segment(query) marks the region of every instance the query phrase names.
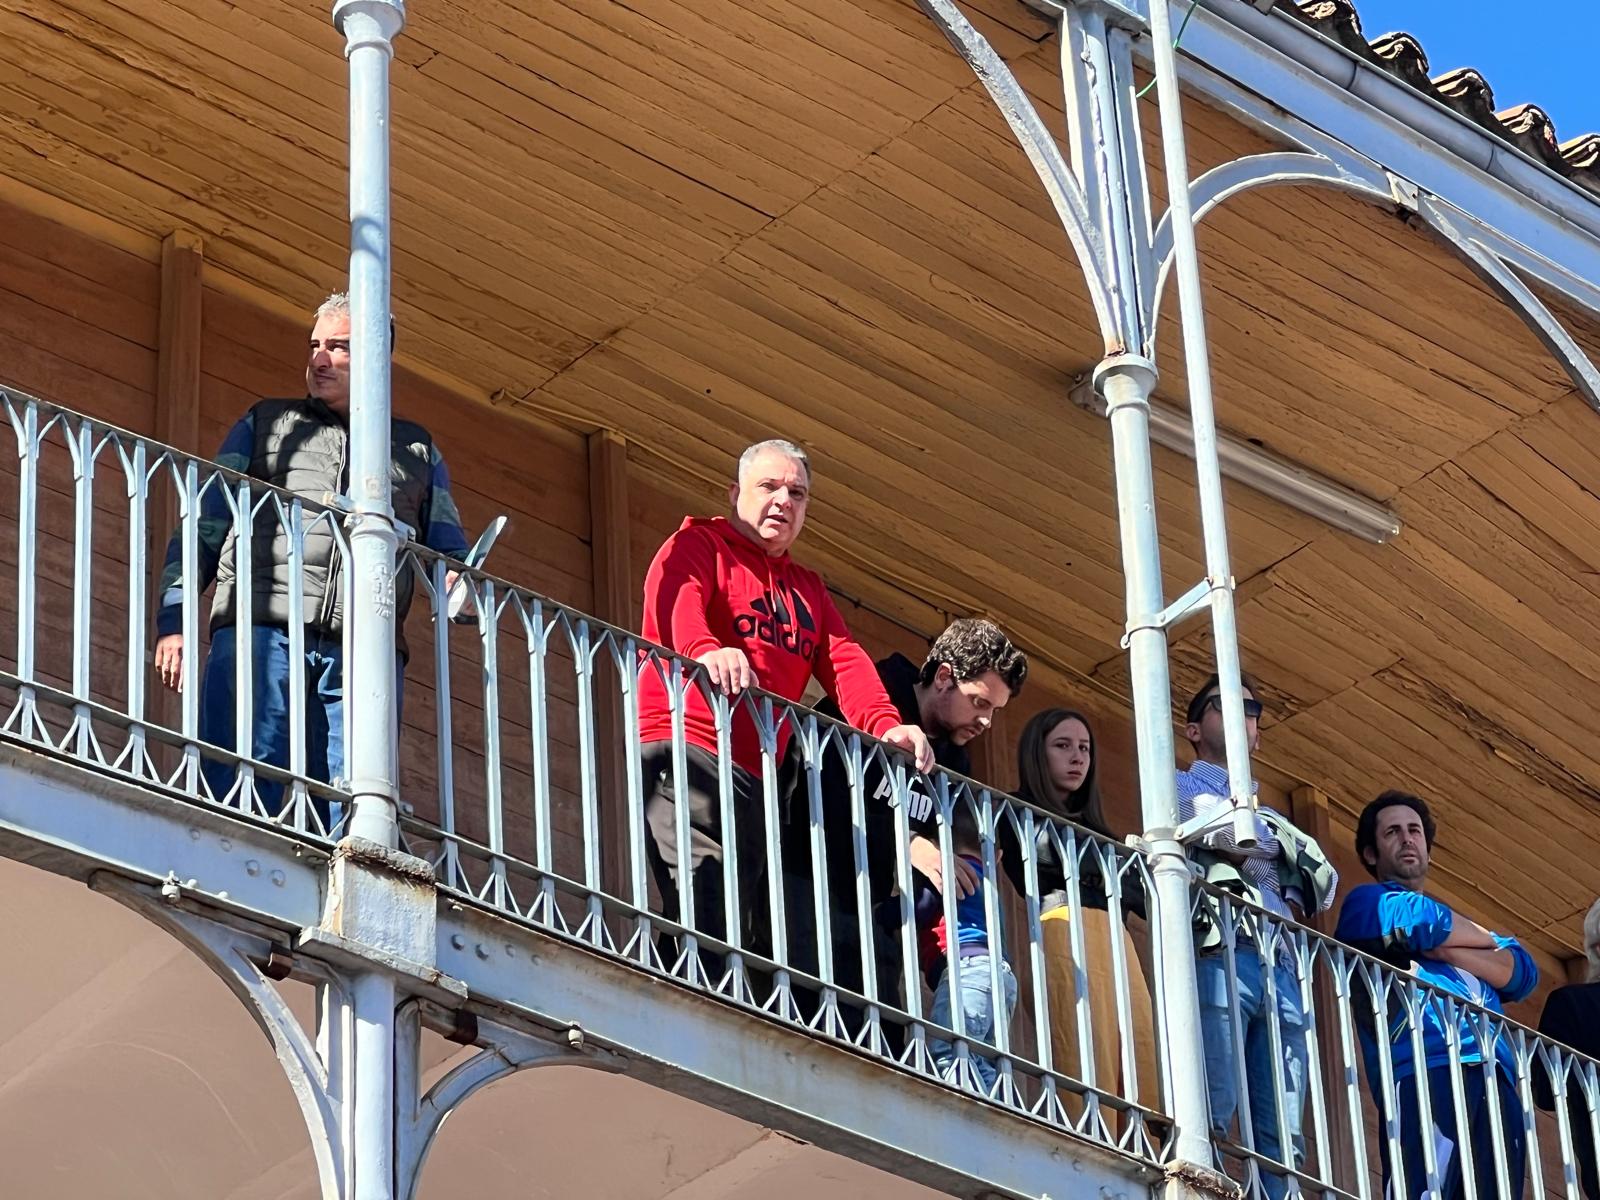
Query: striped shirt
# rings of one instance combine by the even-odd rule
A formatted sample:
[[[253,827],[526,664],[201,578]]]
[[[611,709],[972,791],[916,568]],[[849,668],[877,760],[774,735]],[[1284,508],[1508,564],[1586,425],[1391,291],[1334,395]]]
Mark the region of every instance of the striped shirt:
[[[1278,867],[1282,844],[1261,819],[1255,817],[1256,845],[1248,850],[1241,850],[1236,842],[1231,818],[1220,821],[1200,836],[1198,844],[1206,848],[1245,856],[1239,872],[1259,893],[1259,901],[1266,909],[1291,921],[1293,917],[1281,886]],[[1186,823],[1198,815],[1211,815],[1231,810],[1228,775],[1224,767],[1197,758],[1188,770],[1175,773],[1180,823]]]

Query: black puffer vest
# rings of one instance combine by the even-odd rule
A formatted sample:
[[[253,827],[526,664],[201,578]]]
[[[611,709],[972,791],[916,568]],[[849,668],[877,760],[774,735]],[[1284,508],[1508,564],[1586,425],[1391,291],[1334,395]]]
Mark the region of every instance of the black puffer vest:
[[[262,400],[252,410],[255,440],[249,475],[323,506],[347,491],[349,431],[344,419],[316,399]],[[344,519],[337,513],[307,514],[301,574],[306,628],[334,634],[343,631],[343,555],[329,522]],[[249,584],[252,622],[283,627],[289,624],[290,542],[286,521],[271,503],[262,503],[255,517]],[[421,425],[398,419],[391,423],[392,452],[391,461],[392,501],[397,519],[422,534],[431,485],[433,440]],[[212,630],[234,622],[240,589],[235,537],[229,536],[220,557],[211,616]],[[403,622],[414,590],[410,572],[401,571],[396,581],[397,618]]]

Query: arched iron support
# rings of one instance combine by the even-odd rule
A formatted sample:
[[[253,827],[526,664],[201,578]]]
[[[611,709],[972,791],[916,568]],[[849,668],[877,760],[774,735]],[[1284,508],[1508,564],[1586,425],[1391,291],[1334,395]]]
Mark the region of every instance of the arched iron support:
[[[198,956],[240,999],[271,1044],[298,1103],[310,1137],[323,1200],[346,1200],[344,1108],[337,1080],[346,1049],[342,1020],[325,1020],[316,1043],[306,1033],[263,967],[281,961],[281,950],[266,933],[224,923],[181,907],[176,888],[155,897],[149,890],[103,873],[91,879],[91,887],[147,918]],[[324,994],[324,1011],[339,1012],[349,1001],[343,984],[330,972],[316,980]]]
[[[1121,337],[1115,307],[1108,282],[1108,257],[1103,239],[1080,186],[1058,145],[1009,67],[951,0],[918,0],[919,5],[976,74],[1007,122],[1040,179],[1079,260],[1096,316],[1108,340]]]
[[[1364,197],[1379,205],[1391,204],[1417,211],[1422,222],[1463,255],[1475,272],[1507,303],[1517,309],[1541,341],[1562,364],[1590,404],[1600,409],[1595,393],[1600,379],[1592,362],[1507,261],[1515,260],[1553,287],[1564,291],[1578,302],[1600,308],[1600,288],[1561,270],[1530,249],[1394,174],[1326,134],[1226,80],[1211,75],[1190,78],[1214,106],[1267,137],[1283,139],[1298,149],[1248,156],[1212,170],[1195,181],[1190,191],[1197,221],[1222,202],[1253,187],[1304,184],[1328,186]],[[1172,231],[1165,216],[1156,228],[1154,254],[1159,270],[1152,297],[1147,298],[1148,355],[1153,356],[1161,296],[1171,264]]]
[[[498,1023],[478,1018],[474,1043],[482,1049],[438,1080],[424,1094],[421,1089],[421,1038],[423,1005],[414,999],[400,1006],[395,1023],[396,1080],[395,1193],[397,1200],[415,1200],[423,1168],[433,1143],[447,1118],[478,1090],[526,1069],[553,1065],[574,1065],[612,1072],[623,1070],[623,1062],[606,1051],[584,1046],[581,1030],[569,1031],[565,1044],[543,1040]]]
[[[1476,224],[1472,219],[1434,196],[1423,193],[1417,202],[1418,219],[1460,253],[1479,276],[1503,300],[1515,309],[1540,341],[1560,363],[1590,406],[1600,412],[1600,370],[1545,304],[1491,246],[1464,227]]]
[[[1210,212],[1235,196],[1257,188],[1317,184],[1357,194],[1381,204],[1397,202],[1394,184],[1386,173],[1351,160],[1340,161],[1314,151],[1276,151],[1247,156],[1213,168],[1196,179],[1190,189],[1194,223],[1198,225]],[[1170,211],[1161,218],[1153,238],[1153,255],[1159,271],[1143,319],[1148,334],[1145,354],[1154,359],[1161,298],[1175,257]]]

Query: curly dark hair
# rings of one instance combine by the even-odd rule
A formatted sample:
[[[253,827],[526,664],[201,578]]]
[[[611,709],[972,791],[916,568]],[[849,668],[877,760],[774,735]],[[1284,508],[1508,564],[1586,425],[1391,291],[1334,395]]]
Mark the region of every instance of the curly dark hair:
[[[1376,868],[1365,859],[1364,849],[1371,848],[1376,852],[1377,821],[1382,809],[1394,806],[1406,806],[1416,812],[1422,824],[1427,848],[1431,853],[1438,827],[1427,803],[1418,796],[1399,790],[1391,789],[1383,792],[1364,807],[1358,818],[1355,839],[1355,848],[1358,857],[1369,873],[1376,877]]]
[[[1013,698],[1020,693],[1027,675],[1028,665],[1026,657],[994,622],[980,618],[962,618],[954,621],[935,639],[921,668],[918,682],[924,686],[931,684],[941,664],[947,664],[957,682],[970,681],[992,670],[1005,682]]]

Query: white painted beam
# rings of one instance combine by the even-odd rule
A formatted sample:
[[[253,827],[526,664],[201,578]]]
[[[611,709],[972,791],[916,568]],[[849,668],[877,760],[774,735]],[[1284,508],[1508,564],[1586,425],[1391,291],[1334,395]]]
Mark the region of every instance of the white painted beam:
[[[439,914],[439,968],[467,985],[469,997],[561,1037],[575,1028],[583,1041],[621,1056],[627,1076],[672,1090],[749,1121],[787,1131],[826,1149],[957,1196],[1046,1197],[1100,1196],[1103,1200],[1134,1200],[1145,1195],[1159,1174],[1132,1158],[817,1038],[762,1015],[713,1001],[612,958],[471,907],[443,905]]]

